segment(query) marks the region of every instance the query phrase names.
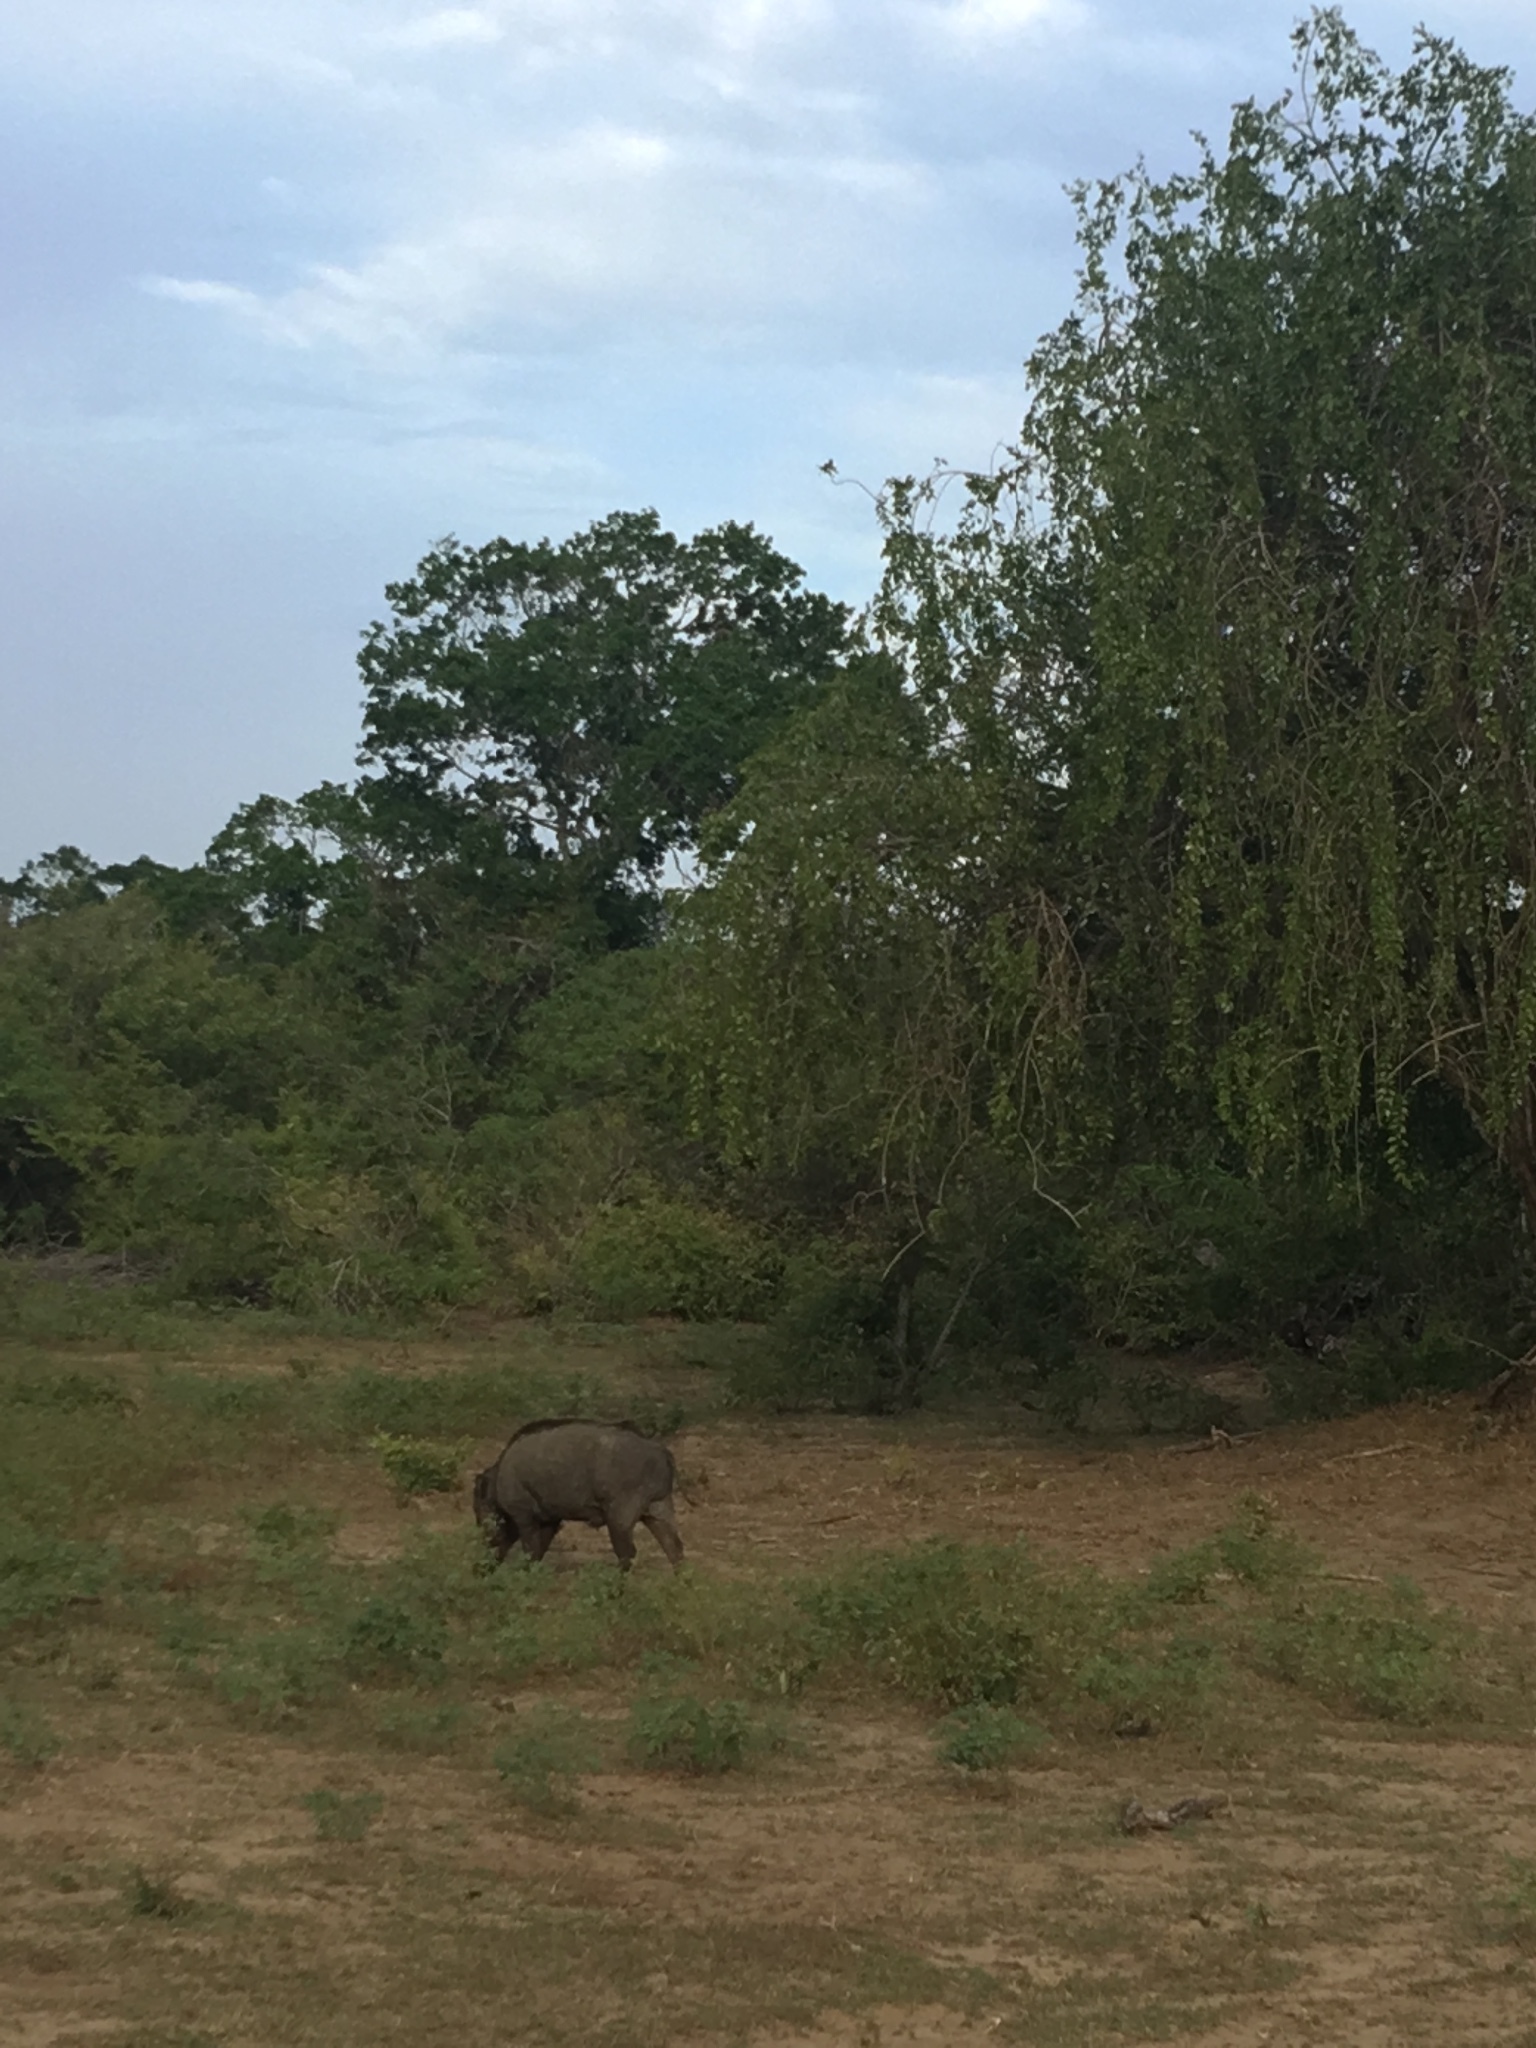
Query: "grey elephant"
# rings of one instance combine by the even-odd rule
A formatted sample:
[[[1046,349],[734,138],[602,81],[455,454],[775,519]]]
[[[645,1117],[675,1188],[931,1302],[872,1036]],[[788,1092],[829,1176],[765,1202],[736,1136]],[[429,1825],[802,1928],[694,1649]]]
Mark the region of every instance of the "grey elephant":
[[[511,1438],[495,1462],[476,1475],[473,1499],[476,1519],[498,1563],[519,1540],[530,1560],[542,1559],[563,1522],[575,1520],[606,1529],[622,1568],[627,1570],[635,1557],[634,1527],[638,1521],[647,1527],[674,1568],[684,1560],[672,1499],[677,1470],[670,1450],[628,1423],[605,1423],[576,1418],[553,1418],[528,1423]]]

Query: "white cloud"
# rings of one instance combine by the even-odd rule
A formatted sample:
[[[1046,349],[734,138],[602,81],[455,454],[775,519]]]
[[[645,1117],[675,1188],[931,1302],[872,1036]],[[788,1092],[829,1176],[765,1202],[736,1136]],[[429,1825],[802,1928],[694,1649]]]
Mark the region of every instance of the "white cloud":
[[[420,51],[496,43],[502,39],[504,31],[500,23],[481,10],[466,8],[449,8],[418,17],[381,32],[378,39],[385,47],[411,51]]]
[[[544,345],[554,334],[644,319],[686,322],[700,339],[753,323],[803,317],[881,262],[881,229],[926,207],[930,187],[918,167],[896,159],[854,152],[743,149],[702,134],[673,136],[596,121],[540,145],[483,147],[439,179],[439,190],[417,202],[418,220],[349,263],[316,264],[288,289],[263,296],[237,283],[159,277],[148,286],[159,296],[233,312],[275,342],[306,347],[337,345],[415,367],[425,351],[504,345],[509,336]]]

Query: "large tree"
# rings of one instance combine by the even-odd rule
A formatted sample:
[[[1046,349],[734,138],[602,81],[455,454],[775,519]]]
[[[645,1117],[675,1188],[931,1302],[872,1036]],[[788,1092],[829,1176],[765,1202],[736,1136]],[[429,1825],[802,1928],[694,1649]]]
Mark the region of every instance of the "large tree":
[[[1008,471],[979,479],[954,539],[924,542],[921,492],[900,499],[887,610],[935,665],[1007,668],[1009,637],[1039,642],[1041,589],[1066,591],[1054,656],[1030,658],[1068,708],[1060,768],[1076,862],[1068,917],[1096,957],[1098,1002],[1225,1120],[1250,1160],[1287,1155],[1373,1119],[1405,1167],[1414,1091],[1447,1086],[1510,1166],[1536,1216],[1536,123],[1511,107],[1508,78],[1422,31],[1409,67],[1392,75],[1328,9],[1297,31],[1297,87],[1277,104],[1238,106],[1224,158],[1202,144],[1198,170],[1158,182],[1143,169],[1078,193],[1084,261],[1077,307],[1031,358],[1032,402]]]
[[[702,818],[734,792],[742,761],[809,700],[844,650],[846,608],[803,588],[802,571],[749,526],[730,522],[684,541],[663,530],[654,512],[615,513],[562,543],[493,541],[477,550],[446,540],[421,563],[414,579],[387,588],[393,618],[370,629],[360,660],[366,691],[360,794],[381,833],[415,864],[448,863],[509,904],[554,891],[591,900],[624,937],[627,904],[651,890],[669,857],[688,854]]]

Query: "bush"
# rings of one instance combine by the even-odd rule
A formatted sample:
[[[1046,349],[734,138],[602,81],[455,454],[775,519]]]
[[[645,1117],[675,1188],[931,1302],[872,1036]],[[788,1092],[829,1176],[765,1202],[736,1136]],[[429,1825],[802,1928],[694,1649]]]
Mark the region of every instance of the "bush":
[[[699,1774],[716,1774],[743,1767],[753,1755],[780,1744],[775,1731],[755,1721],[746,1706],[730,1699],[709,1704],[692,1695],[656,1696],[637,1698],[631,1710],[629,1738],[630,1756],[644,1768]]]
[[[969,1772],[998,1769],[1037,1749],[1046,1739],[1043,1733],[1009,1709],[975,1702],[952,1713],[940,1725],[935,1736],[939,1761]]]
[[[169,1921],[184,1918],[194,1910],[193,1902],[180,1893],[171,1879],[154,1877],[136,1864],[130,1868],[123,1887],[124,1901],[133,1916]]]
[[[620,1321],[651,1315],[675,1316],[688,1321],[757,1320],[767,1311],[779,1275],[780,1257],[771,1240],[753,1227],[690,1202],[644,1191],[637,1198],[599,1211],[581,1234],[570,1255],[571,1277],[597,1316]]]
[[[464,1727],[466,1708],[452,1703],[423,1706],[413,1699],[380,1701],[373,1712],[373,1725],[379,1740],[387,1747],[406,1752],[429,1753],[449,1749]]]
[[[420,1615],[402,1602],[376,1594],[365,1600],[344,1632],[342,1656],[347,1668],[356,1676],[372,1676],[382,1672],[406,1673],[433,1681],[442,1676],[447,1639],[446,1625],[439,1615]]]
[[[460,1472],[472,1446],[462,1442],[455,1444],[434,1443],[415,1437],[379,1432],[369,1439],[370,1446],[376,1453],[402,1502],[424,1494],[452,1492],[458,1486]]]
[[[868,1560],[837,1580],[807,1590],[801,1597],[825,1657],[853,1656],[908,1695],[951,1708],[973,1704],[1012,1705],[1040,1674],[1039,1647],[1030,1611],[1041,1589],[1029,1562],[1020,1549],[994,1550],[935,1539],[899,1555]]]

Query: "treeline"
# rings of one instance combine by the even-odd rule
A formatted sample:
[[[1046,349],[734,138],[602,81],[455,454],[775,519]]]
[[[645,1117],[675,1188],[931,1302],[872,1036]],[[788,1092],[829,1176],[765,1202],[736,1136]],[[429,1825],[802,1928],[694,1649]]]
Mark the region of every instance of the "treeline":
[[[882,585],[860,616],[830,602],[749,525],[677,540],[651,514],[616,514],[563,544],[437,547],[363,643],[364,728],[355,782],[243,808],[193,868],[101,868],[68,847],[22,871],[0,928],[0,1225],[11,1242],[123,1248],[182,1295],[394,1315],[441,1302],[770,1321],[763,1382],[782,1397],[902,1405],[961,1359],[1079,1401],[1093,1344],[1157,1351],[1224,1341],[1282,1346],[1296,1404],[1363,1398],[1488,1371],[1488,1348],[1524,1348],[1536,1167],[1536,124],[1511,107],[1509,81],[1429,34],[1395,76],[1328,10],[1298,31],[1296,91],[1236,109],[1226,155],[1161,183],[1144,172],[1080,191],[1079,300],[1035,352],[1019,442],[993,472],[889,484]]]

